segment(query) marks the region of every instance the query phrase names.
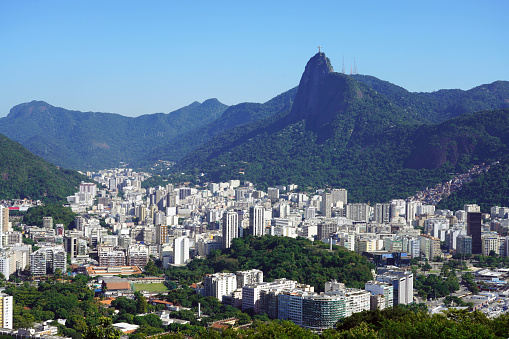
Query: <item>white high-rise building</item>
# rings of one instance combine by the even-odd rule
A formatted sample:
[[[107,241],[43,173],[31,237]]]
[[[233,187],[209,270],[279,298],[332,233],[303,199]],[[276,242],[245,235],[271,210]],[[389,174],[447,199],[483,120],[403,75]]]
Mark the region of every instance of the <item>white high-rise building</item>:
[[[173,263],[176,265],[184,265],[189,259],[189,240],[186,236],[182,236],[174,239],[174,243],[173,244],[174,250]]]
[[[471,212],[481,212],[480,210],[480,206],[479,206],[476,204],[465,204],[463,210],[468,213]]]
[[[332,200],[333,204],[337,207],[342,207],[346,205],[347,205],[348,201],[347,196],[347,190],[345,189],[332,189],[331,193],[332,195]]]
[[[214,274],[209,274],[204,277],[204,284],[205,296],[213,296],[222,301],[222,297],[228,295],[233,292],[237,289],[237,276],[233,273],[216,273]]]
[[[237,277],[237,288],[241,288],[246,285],[261,283],[263,282],[263,273],[261,270],[253,269],[252,270],[244,271],[238,271],[235,273]]]
[[[238,213],[234,211],[228,211],[223,215],[222,222],[222,239],[223,249],[231,248],[232,240],[235,238],[239,237],[239,230]]]
[[[264,221],[264,217],[265,211],[263,206],[256,205],[250,207],[249,223],[250,233],[251,234],[255,236],[263,236],[265,233]]]
[[[360,203],[357,203],[353,204],[348,204],[347,207],[346,217],[349,219],[356,221],[364,221],[368,222],[370,218],[370,207],[368,204]]]
[[[420,210],[422,205],[422,202],[420,201],[411,201],[406,204],[406,219],[408,224],[411,224],[414,219],[415,221],[415,217],[418,213],[418,210]]]
[[[294,289],[298,283],[296,281],[283,279],[277,279],[273,282],[266,282],[248,285],[242,287],[242,310],[253,308],[255,314],[259,314],[260,302],[260,293],[262,289]]]
[[[58,268],[64,274],[67,270],[67,256],[63,246],[59,245],[57,246],[46,246],[41,248],[34,252],[30,255],[31,267],[31,273],[34,275],[39,275],[54,274]]]
[[[10,296],[6,294],[1,293],[0,296],[0,324],[2,328],[9,329],[13,329],[13,296]]]

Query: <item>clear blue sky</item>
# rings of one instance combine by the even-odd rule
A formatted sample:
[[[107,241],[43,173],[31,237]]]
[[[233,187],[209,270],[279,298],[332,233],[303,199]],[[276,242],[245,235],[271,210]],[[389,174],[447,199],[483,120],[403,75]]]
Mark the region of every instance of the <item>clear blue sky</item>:
[[[348,73],[355,57],[358,73],[372,75],[399,85],[411,91],[432,91],[444,88],[467,89],[498,80],[509,80],[509,29],[507,25],[509,1],[336,1],[197,1],[33,0],[0,0],[0,116],[6,116],[13,105],[34,100],[43,100],[55,106],[84,111],[112,112],[130,116],[159,112],[168,112],[197,101],[215,98],[228,105],[244,102],[263,102],[297,85],[306,63],[318,51],[316,46],[321,45],[337,71],[341,71],[343,56]]]

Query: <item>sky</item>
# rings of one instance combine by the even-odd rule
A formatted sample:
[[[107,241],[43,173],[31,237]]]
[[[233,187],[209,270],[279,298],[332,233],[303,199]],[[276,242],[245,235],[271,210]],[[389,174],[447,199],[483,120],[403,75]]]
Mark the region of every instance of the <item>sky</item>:
[[[498,80],[509,80],[509,31],[507,24],[509,1],[430,0],[426,1],[267,1],[218,1],[40,0],[0,0],[0,117],[6,116],[14,105],[39,99],[55,106],[73,110],[116,113],[131,116],[160,112],[167,113],[197,101],[215,98],[227,105],[249,102],[264,102],[298,85],[307,62],[321,47],[336,71],[341,72],[343,61],[348,74],[355,60],[358,73],[371,75],[403,87],[412,92],[427,92],[443,89],[461,88],[465,90]]]

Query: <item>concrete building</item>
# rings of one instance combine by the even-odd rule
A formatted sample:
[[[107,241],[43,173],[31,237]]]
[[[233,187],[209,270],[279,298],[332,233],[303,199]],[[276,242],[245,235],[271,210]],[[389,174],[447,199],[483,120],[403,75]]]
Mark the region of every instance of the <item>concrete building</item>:
[[[421,235],[420,237],[419,235],[420,243],[420,249],[422,256],[430,260],[442,255],[442,253],[440,249],[440,239],[433,237],[429,235]]]
[[[204,277],[204,288],[205,296],[211,296],[215,297],[221,301],[223,297],[229,295],[237,289],[237,276],[233,273],[216,273],[214,274],[209,274]]]
[[[460,254],[472,254],[472,237],[467,235],[459,235],[456,240],[456,252]]]
[[[467,235],[472,236],[472,254],[482,254],[482,240],[481,236],[482,230],[482,214],[479,212],[468,212],[472,209],[476,210],[477,208],[472,207],[472,205],[465,205],[465,211],[467,211]]]
[[[259,205],[254,205],[256,206],[251,206],[249,210],[249,230],[251,235],[258,236],[263,236],[265,233],[265,227],[264,216],[265,212],[264,207]]]
[[[242,271],[238,271],[235,273],[237,277],[237,288],[241,288],[245,286],[245,285],[249,285],[261,283],[263,282],[263,273],[261,270],[253,269],[252,270]]]
[[[178,265],[184,265],[189,259],[189,253],[190,247],[189,242],[189,238],[185,237],[186,236],[182,236],[174,239],[173,245],[174,251],[173,259],[173,264]]]
[[[346,217],[349,219],[356,221],[363,221],[368,222],[370,218],[370,211],[371,207],[367,204],[361,203],[357,203],[353,204],[347,204]]]
[[[407,305],[413,303],[413,282],[414,278],[412,272],[408,271],[403,271],[389,270],[383,274],[377,275],[376,280],[379,282],[388,283],[392,284],[393,288],[393,302],[394,306],[399,304],[403,304]]]
[[[392,284],[378,281],[369,281],[365,283],[365,290],[370,292],[373,295],[382,295],[384,298],[384,303],[383,308],[378,307],[381,309],[388,308],[393,306],[394,302],[394,293]]]
[[[482,255],[485,256],[489,256],[490,252],[493,251],[498,255],[499,255],[499,247],[500,249],[499,242],[499,236],[496,234],[490,233],[488,234],[484,234],[482,237]]]
[[[32,253],[30,256],[31,268],[31,274],[38,276],[49,274],[54,274],[58,268],[64,274],[67,270],[67,257],[64,249],[61,245],[59,246],[45,246]]]
[[[99,266],[105,267],[126,266],[126,258],[125,249],[120,247],[108,246],[99,246],[98,249]]]
[[[386,204],[377,203],[375,206],[374,213],[375,211],[374,219],[376,223],[381,224],[386,224],[390,223],[391,217],[391,204],[386,203]]]
[[[331,218],[332,205],[333,201],[332,202],[332,197],[331,193],[323,193],[322,196],[321,206],[320,210],[322,214],[325,218]]]
[[[239,237],[239,222],[238,213],[235,211],[228,211],[223,214],[222,223],[222,244],[223,249],[231,248],[232,240]]]
[[[260,308],[260,294],[261,290],[265,289],[266,290],[277,289],[281,290],[286,289],[293,289],[297,286],[297,282],[292,280],[288,280],[283,278],[284,279],[277,279],[273,282],[265,282],[256,284],[246,285],[242,287],[242,310],[244,311],[251,308],[253,309],[255,314],[259,314]]]
[[[3,293],[0,293],[0,323],[3,329],[13,329],[13,297]]]

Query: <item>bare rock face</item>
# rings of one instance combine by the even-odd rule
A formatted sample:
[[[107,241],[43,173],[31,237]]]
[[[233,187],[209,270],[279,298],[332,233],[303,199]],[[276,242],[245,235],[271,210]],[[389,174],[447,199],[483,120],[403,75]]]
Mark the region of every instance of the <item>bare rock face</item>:
[[[293,106],[291,115],[297,120],[304,119],[319,114],[318,109],[318,102],[325,78],[334,71],[328,58],[326,58],[324,53],[316,53],[308,62],[300,81],[298,91]]]
[[[335,73],[329,59],[322,53],[317,53],[308,62],[301,78],[296,96],[290,116],[293,121],[306,120],[306,125],[313,130],[318,130],[324,125],[331,122],[339,114],[343,113],[346,108],[346,103],[345,98],[349,88],[349,79],[344,74]]]

